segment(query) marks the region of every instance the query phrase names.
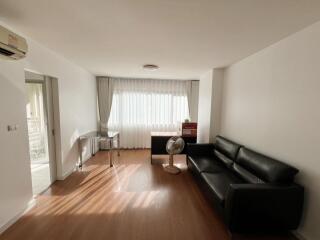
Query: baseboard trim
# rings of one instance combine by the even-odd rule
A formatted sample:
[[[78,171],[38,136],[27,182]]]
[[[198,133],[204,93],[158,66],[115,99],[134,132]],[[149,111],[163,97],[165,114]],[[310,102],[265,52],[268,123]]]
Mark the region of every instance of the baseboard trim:
[[[1,234],[5,231],[16,222],[26,213],[33,207],[34,207],[36,203],[36,199],[34,198],[32,198],[28,203],[26,207],[21,211],[17,214],[11,219],[6,223],[0,227],[0,234]]]
[[[70,170],[66,173],[61,176],[57,176],[57,180],[62,181],[64,180],[69,176],[75,171],[76,171],[76,168],[74,168]]]
[[[66,179],[68,177],[74,172],[77,171],[78,167],[79,166],[75,166],[75,167],[62,175],[58,176],[60,175],[57,176],[56,180],[62,181]],[[82,162],[83,165],[86,161],[87,161],[93,157],[93,155],[92,155],[85,157]]]

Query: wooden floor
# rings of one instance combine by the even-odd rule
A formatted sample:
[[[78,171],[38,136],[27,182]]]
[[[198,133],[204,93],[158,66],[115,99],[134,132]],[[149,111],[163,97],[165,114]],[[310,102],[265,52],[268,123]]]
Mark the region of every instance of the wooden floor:
[[[55,239],[59,240],[72,239],[80,240],[84,239],[97,240],[101,239],[120,240],[162,240],[166,239],[197,240],[226,240],[231,238],[223,223],[206,201],[186,168],[184,155],[174,158],[183,170],[180,175],[171,175],[163,171],[161,163],[165,158],[156,160],[154,165],[150,165],[150,152],[146,150],[127,150],[121,152],[121,157],[114,157],[116,165],[112,168],[108,168],[108,152],[101,152],[87,162],[82,171],[75,172],[65,180],[56,182],[44,193],[37,197],[37,205],[0,236],[1,240],[21,239],[26,240],[46,240]],[[287,236],[233,236],[232,239],[269,240],[294,239]]]

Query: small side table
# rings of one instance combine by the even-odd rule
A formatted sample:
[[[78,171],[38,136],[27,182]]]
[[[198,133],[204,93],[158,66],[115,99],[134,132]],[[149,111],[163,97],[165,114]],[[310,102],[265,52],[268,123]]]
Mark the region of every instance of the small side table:
[[[79,148],[79,152],[80,158],[78,166],[81,170],[83,165],[82,152],[83,148],[82,143],[85,140],[89,140],[92,156],[94,156],[94,150],[95,140],[102,141],[106,141],[110,142],[109,159],[110,157],[110,167],[113,167],[113,152],[114,148],[113,144],[115,139],[117,140],[117,152],[119,157],[120,155],[120,136],[119,132],[115,131],[108,131],[107,135],[105,134],[101,135],[99,131],[93,131],[79,136],[78,142]]]

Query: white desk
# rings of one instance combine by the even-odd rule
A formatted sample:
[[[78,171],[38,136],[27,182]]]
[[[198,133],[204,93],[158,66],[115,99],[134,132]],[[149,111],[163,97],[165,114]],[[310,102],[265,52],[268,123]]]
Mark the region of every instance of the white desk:
[[[112,155],[114,148],[113,144],[115,139],[117,140],[117,148],[118,156],[120,156],[120,136],[119,132],[113,131],[108,131],[108,133],[103,135],[98,131],[94,131],[81,135],[78,140],[79,148],[80,160],[78,165],[81,170],[82,168],[83,163],[82,156],[82,152],[83,148],[82,143],[85,140],[89,140],[92,156],[94,156],[94,150],[95,140],[98,139],[98,141],[110,141],[110,148],[109,153],[110,163],[110,167],[113,167],[113,162]]]

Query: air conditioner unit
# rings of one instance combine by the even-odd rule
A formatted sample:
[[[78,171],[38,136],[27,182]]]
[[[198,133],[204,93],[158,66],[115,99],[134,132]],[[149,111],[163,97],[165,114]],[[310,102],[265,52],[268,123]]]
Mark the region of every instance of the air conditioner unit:
[[[5,59],[17,60],[22,58],[26,55],[28,48],[26,40],[22,37],[1,26],[0,27],[0,58]]]

